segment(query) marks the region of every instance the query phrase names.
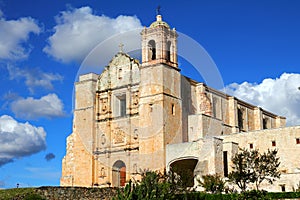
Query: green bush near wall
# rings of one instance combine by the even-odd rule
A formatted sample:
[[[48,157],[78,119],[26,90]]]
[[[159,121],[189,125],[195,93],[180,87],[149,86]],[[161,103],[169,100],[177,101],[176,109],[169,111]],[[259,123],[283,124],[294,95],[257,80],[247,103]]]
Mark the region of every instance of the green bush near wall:
[[[216,200],[214,199],[223,200],[227,200],[236,199],[238,198],[238,194],[211,194],[199,192],[195,192],[197,193],[190,193],[177,195],[176,198],[179,200]]]
[[[286,199],[291,198],[289,199],[296,198],[300,198],[300,192],[284,192],[280,193],[269,193],[266,195],[272,199],[279,199],[288,198]]]
[[[242,194],[235,194],[237,193],[229,194],[212,194],[200,192],[198,192],[183,194],[176,195],[176,199],[183,200],[217,200],[215,199],[222,200],[241,200],[243,199],[252,200],[261,199],[259,200],[285,199],[289,199],[300,198],[300,192],[293,192],[275,193],[271,193],[256,191],[249,191]]]

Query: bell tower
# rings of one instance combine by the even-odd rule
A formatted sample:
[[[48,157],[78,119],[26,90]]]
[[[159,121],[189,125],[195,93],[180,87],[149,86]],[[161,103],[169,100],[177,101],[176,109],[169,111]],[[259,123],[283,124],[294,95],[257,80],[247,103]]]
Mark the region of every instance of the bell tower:
[[[178,67],[177,60],[177,34],[174,28],[171,30],[169,26],[166,22],[162,21],[162,15],[156,15],[156,21],[151,24],[149,28],[144,27],[144,28],[141,34],[142,36],[142,61],[143,65],[149,65],[159,63],[164,63],[168,65],[176,68]]]
[[[148,28],[146,27],[141,31],[142,39],[142,64],[140,67],[140,86],[139,90],[140,94],[139,113],[140,118],[139,122],[140,126],[139,148],[141,169],[165,170],[166,166],[166,145],[176,143],[180,143],[183,141],[182,130],[181,76],[179,70],[177,60],[177,34],[175,29],[170,29],[170,27],[166,22],[162,21],[162,16],[158,13],[154,22]]]

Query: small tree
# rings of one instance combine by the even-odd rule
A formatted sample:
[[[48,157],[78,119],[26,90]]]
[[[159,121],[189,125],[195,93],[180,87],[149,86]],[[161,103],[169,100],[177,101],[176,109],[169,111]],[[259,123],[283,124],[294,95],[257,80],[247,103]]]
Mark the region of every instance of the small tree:
[[[241,149],[241,152],[236,154],[232,159],[233,165],[233,171],[229,175],[229,181],[236,183],[241,190],[244,191],[247,189],[248,184],[253,183],[258,191],[261,183],[266,180],[271,184],[278,178],[280,177],[280,173],[278,170],[279,164],[280,166],[279,158],[276,158],[278,150],[269,150],[261,155],[258,150],[252,150],[250,151],[245,149]]]
[[[249,183],[253,182],[253,171],[254,165],[253,167],[253,162],[258,156],[258,152],[257,150],[249,151],[245,149],[241,149],[241,152],[236,154],[232,159],[233,165],[233,170],[229,175],[229,180],[234,183],[238,185],[239,188],[243,191],[245,191]]]
[[[265,180],[269,182],[271,185],[276,179],[280,178],[280,172],[278,169],[278,168],[280,164],[279,159],[280,158],[276,157],[278,152],[276,149],[272,150],[267,149],[269,150],[268,151],[263,153],[257,160],[255,163],[254,175],[253,180],[255,181],[256,189],[259,190],[259,187],[261,183]]]
[[[205,189],[205,191],[211,192],[214,193],[220,193],[224,191],[225,187],[225,183],[222,179],[220,175],[216,174],[212,175],[206,175],[202,176],[203,181],[202,181],[198,179],[199,185]]]

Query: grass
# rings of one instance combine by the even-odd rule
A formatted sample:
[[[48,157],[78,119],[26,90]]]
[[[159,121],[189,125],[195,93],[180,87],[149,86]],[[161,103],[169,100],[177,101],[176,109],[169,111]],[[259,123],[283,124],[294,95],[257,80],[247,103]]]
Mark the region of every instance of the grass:
[[[15,189],[10,189],[0,190],[0,200],[7,200],[16,199],[33,200],[42,200],[43,198],[35,192],[34,188],[13,188]]]

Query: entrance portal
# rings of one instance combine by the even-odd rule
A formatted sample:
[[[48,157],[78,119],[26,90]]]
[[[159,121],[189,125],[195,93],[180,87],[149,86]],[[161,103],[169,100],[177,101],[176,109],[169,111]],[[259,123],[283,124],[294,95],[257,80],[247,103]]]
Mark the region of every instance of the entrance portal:
[[[117,187],[125,186],[126,180],[126,166],[124,162],[120,160],[119,160],[115,162],[112,168],[112,186]]]
[[[181,179],[185,186],[189,187],[193,187],[194,185],[194,172],[196,165],[198,161],[197,159],[182,159],[184,160],[179,160],[172,163],[171,162],[170,168],[172,171],[179,175],[180,175]]]

